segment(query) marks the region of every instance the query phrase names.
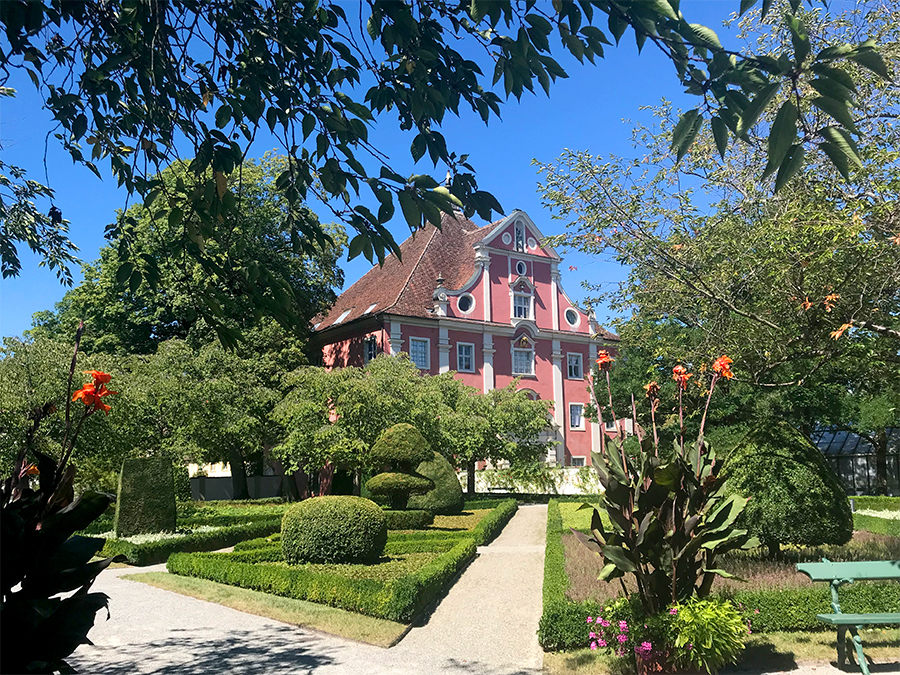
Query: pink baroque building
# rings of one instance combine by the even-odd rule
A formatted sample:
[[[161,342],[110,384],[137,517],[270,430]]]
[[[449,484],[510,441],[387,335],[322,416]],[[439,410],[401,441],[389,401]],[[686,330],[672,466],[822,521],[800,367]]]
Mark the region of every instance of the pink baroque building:
[[[394,355],[404,351],[423,372],[434,374],[455,370],[459,379],[484,391],[507,385],[516,378],[521,378],[518,386],[533,397],[553,401],[554,433],[559,444],[547,460],[563,466],[590,465],[591,450],[599,450],[601,429],[584,418],[589,397],[588,374],[599,349],[615,350],[619,337],[599,327],[590,311],[573,304],[560,284],[560,257],[551,247],[541,245],[544,237],[526,212],[516,211],[499,221],[480,228],[457,212],[456,218],[443,214],[441,227],[419,231],[401,244],[402,262],[392,254],[382,267],[374,267],[341,295],[326,316],[315,319],[314,338],[321,347],[324,367],[361,366],[382,352]]]

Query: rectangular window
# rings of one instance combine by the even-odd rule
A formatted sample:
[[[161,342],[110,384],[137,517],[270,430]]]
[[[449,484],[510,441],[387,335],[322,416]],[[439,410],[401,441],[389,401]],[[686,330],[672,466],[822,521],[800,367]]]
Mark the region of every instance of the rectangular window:
[[[568,379],[583,379],[582,362],[582,355],[570,353],[567,355]]]
[[[569,404],[570,422],[570,429],[576,429],[574,430],[584,429],[583,404]]]
[[[571,457],[571,462],[570,466],[575,467],[581,467],[585,466],[585,457]]]
[[[364,364],[367,364],[374,359],[375,359],[378,353],[378,347],[376,339],[373,335],[364,339]]]
[[[615,421],[616,420],[606,420],[604,426],[606,431],[617,431],[617,425]]]
[[[515,227],[515,250],[525,252],[525,228],[523,223],[517,223]]]
[[[531,296],[523,294],[514,294],[514,311],[513,316],[516,318],[531,319]]]
[[[457,343],[457,371],[464,372],[474,372],[474,343]]]
[[[530,349],[513,349],[513,374],[520,375],[530,375],[534,374],[534,352]]]
[[[420,369],[426,370],[430,369],[429,348],[430,341],[426,338],[410,338],[409,354],[412,362]]]

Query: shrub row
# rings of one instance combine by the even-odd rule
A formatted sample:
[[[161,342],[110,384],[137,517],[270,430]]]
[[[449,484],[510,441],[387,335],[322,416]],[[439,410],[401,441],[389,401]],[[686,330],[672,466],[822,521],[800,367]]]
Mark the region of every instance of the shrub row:
[[[853,515],[854,529],[867,531],[876,534],[900,536],[900,520],[883,518],[855,513]]]
[[[519,507],[515,499],[507,499],[498,503],[493,510],[486,514],[470,532],[469,534],[475,541],[476,545],[481,546],[490,543],[502,530],[516,512]]]
[[[369,615],[406,623],[438,597],[446,582],[457,574],[474,554],[476,545],[472,539],[462,539],[446,552],[416,572],[388,582],[371,579],[352,579],[339,574],[314,571],[305,566],[290,566],[267,563],[263,559],[276,554],[276,547],[260,548],[235,553],[175,554],[169,558],[167,568],[171,573],[202,578],[218,582],[287,597],[321,603]]]
[[[419,539],[388,541],[384,550],[385,555],[404,555],[414,553],[437,552],[446,552],[455,546],[462,539],[457,537],[451,538],[435,536]]]
[[[880,496],[851,496],[857,510],[863,509],[881,511],[896,511],[900,510],[900,497]]]
[[[171,553],[211,551],[235,545],[243,540],[261,537],[279,531],[281,524],[281,517],[270,517],[253,522],[225,527],[216,530],[177,535],[156,541],[137,544],[119,539],[107,539],[100,555],[106,557],[124,555],[132,565],[143,566],[165,562]]]
[[[234,550],[237,551],[247,550],[275,545],[280,546],[281,536],[280,532],[277,532],[268,536],[246,540],[238,543],[234,545]]]
[[[408,510],[395,510],[385,509],[384,513],[387,519],[387,526],[389,530],[418,530],[432,524],[434,520],[434,514],[429,511],[412,509]]]
[[[513,499],[519,503],[548,503],[552,500],[559,502],[586,502],[597,503],[600,495],[594,494],[559,495],[549,494],[522,493],[477,493],[473,496],[466,496],[464,504],[464,510],[493,508],[500,500]]]

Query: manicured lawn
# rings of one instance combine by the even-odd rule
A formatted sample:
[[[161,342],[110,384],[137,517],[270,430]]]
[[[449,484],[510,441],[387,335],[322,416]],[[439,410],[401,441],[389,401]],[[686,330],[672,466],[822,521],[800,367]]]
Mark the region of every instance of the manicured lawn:
[[[161,572],[152,572],[126,575],[122,578],[218,604],[241,611],[300,626],[310,628],[383,647],[388,647],[400,638],[407,628],[404,624],[364,615],[316,603],[288,598],[213,582],[203,579],[179,576]]]
[[[789,671],[801,662],[836,662],[836,633],[830,630],[826,632],[776,632],[749,636],[746,648],[737,667],[725,668],[722,672],[737,671],[746,671],[750,663],[754,672]],[[546,653],[544,659],[544,669],[552,675],[603,675],[622,671],[613,657],[586,649]],[[878,664],[893,664],[900,669],[900,630],[874,628],[860,631],[866,654]],[[877,665],[873,672],[881,672]]]

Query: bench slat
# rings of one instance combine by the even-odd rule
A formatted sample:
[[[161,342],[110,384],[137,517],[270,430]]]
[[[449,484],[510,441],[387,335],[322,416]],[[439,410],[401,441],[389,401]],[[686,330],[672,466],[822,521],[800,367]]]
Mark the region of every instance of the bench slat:
[[[871,580],[900,579],[900,560],[895,561],[867,561],[833,562],[801,563],[797,565],[797,571],[806,574],[812,581],[829,581],[835,579]]]
[[[877,625],[900,624],[900,613],[847,614],[842,613],[840,614],[818,614],[816,619],[834,625]]]

